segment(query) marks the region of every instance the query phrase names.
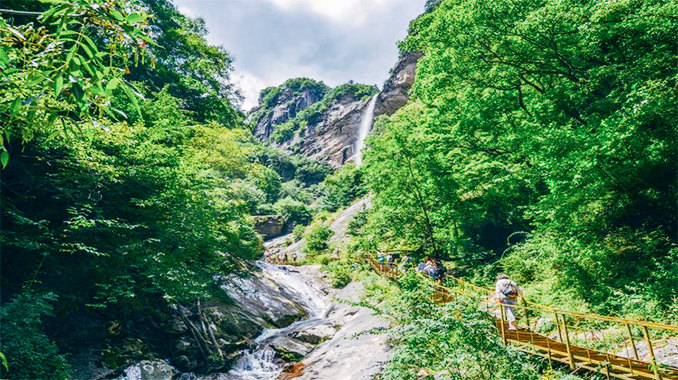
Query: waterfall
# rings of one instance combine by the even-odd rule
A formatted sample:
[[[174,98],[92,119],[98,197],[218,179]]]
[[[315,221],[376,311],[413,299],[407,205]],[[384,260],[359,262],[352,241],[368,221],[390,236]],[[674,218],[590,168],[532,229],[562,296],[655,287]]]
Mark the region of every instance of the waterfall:
[[[287,291],[298,302],[308,311],[308,318],[293,323],[287,327],[275,329],[266,329],[254,341],[259,345],[258,349],[248,352],[242,357],[238,361],[228,373],[218,375],[217,380],[269,380],[278,378],[282,371],[282,366],[275,361],[275,351],[265,343],[278,336],[283,336],[288,332],[316,325],[323,322],[329,312],[330,306],[321,290],[315,285],[303,281],[297,274],[290,272],[289,267],[270,264],[262,262],[256,262],[257,266],[262,269],[262,273]],[[215,379],[214,376],[208,379]]]
[[[362,150],[365,144],[365,140],[370,131],[372,127],[374,117],[374,113],[376,102],[378,95],[375,95],[369,102],[367,106],[362,115],[358,133],[358,138],[356,144],[356,151],[354,161],[357,167],[361,166],[362,160]]]

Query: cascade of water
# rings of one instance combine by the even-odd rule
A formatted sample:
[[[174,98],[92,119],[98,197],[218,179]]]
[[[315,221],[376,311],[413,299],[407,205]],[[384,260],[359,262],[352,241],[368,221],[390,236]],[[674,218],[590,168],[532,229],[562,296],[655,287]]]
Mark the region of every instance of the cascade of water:
[[[362,162],[362,150],[364,146],[364,142],[372,127],[374,116],[374,112],[377,98],[376,94],[369,102],[367,106],[362,115],[358,133],[358,138],[356,144],[356,150],[354,162],[359,167]]]
[[[270,264],[262,262],[257,262],[257,266],[261,268],[263,273],[269,278],[287,290],[289,294],[307,310],[309,318],[294,323],[289,326],[278,329],[266,329],[254,341],[260,345],[258,349],[247,353],[237,362],[229,373],[220,375],[219,380],[225,379],[250,380],[268,380],[277,378],[282,371],[281,366],[275,362],[275,351],[266,343],[275,337],[305,326],[311,326],[320,322],[325,318],[330,306],[320,289],[304,281],[289,271],[287,267]]]

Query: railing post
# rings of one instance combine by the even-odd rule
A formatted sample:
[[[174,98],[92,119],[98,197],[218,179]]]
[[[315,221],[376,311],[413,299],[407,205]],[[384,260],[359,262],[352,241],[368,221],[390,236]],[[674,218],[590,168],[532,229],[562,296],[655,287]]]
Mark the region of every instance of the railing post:
[[[569,338],[569,335],[566,322],[565,315],[562,315],[563,323],[563,328],[565,335],[565,342],[567,350],[567,352],[570,364],[570,369],[574,370],[575,369],[575,365],[573,356],[571,350]],[[557,319],[557,315],[556,313],[556,317]]]
[[[656,360],[647,326],[642,326],[644,336],[646,343],[648,347],[648,352],[650,356],[651,362],[655,375],[655,379],[660,380],[662,380],[662,376],[659,370]]]
[[[501,324],[501,331],[502,339],[505,345],[507,344],[507,341],[505,329],[505,323],[504,325],[505,319],[505,312],[503,303],[500,302],[500,306]]]
[[[555,320],[556,326],[557,324],[558,335],[561,343],[563,343],[563,339],[562,335],[561,328],[559,320],[558,315],[557,313],[554,313]]]
[[[526,318],[527,330],[530,331],[530,323],[527,306],[526,300],[521,295],[521,299],[523,306],[524,313]]]
[[[639,360],[639,357],[635,343],[632,333],[631,326],[628,324],[626,324],[626,325],[629,335],[632,347],[634,352],[635,358],[637,360]]]

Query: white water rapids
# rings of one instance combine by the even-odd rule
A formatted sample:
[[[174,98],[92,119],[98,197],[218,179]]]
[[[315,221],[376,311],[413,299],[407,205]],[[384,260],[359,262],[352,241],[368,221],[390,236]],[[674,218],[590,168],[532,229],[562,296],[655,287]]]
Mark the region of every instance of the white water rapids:
[[[284,328],[276,329],[266,329],[254,341],[259,345],[256,351],[246,353],[227,374],[221,374],[217,379],[222,380],[230,379],[245,380],[268,380],[277,378],[283,370],[275,361],[275,351],[266,343],[278,336],[285,335],[288,331],[298,330],[304,327],[310,327],[323,321],[330,309],[330,305],[326,300],[321,290],[316,286],[303,280],[298,274],[292,273],[288,267],[275,265],[257,261],[257,265],[270,278],[292,295],[295,301],[302,305],[308,313],[308,318],[294,323]]]
[[[374,114],[377,98],[376,94],[369,102],[367,106],[362,115],[358,133],[358,139],[356,143],[356,150],[354,162],[358,168],[362,163],[362,150],[365,145],[365,141],[372,127],[374,118]]]

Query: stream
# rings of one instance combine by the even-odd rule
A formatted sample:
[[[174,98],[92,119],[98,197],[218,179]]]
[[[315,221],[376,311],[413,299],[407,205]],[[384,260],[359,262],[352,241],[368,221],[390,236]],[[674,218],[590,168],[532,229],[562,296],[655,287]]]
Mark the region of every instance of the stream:
[[[272,279],[292,296],[294,300],[304,307],[308,314],[307,318],[297,321],[286,327],[275,329],[266,329],[254,340],[258,345],[257,349],[247,353],[242,357],[238,361],[228,373],[219,375],[219,379],[254,380],[266,380],[278,378],[282,371],[282,366],[275,361],[275,352],[268,343],[277,337],[285,336],[294,331],[299,331],[314,326],[323,322],[330,310],[331,306],[317,284],[307,281],[289,266],[281,266],[258,261],[256,265]]]

